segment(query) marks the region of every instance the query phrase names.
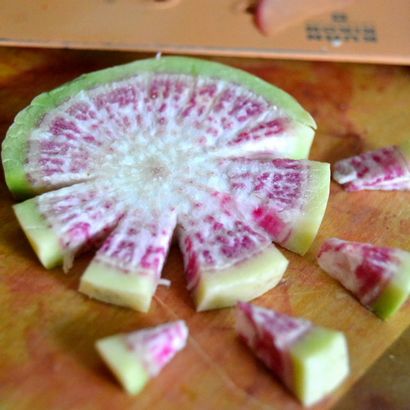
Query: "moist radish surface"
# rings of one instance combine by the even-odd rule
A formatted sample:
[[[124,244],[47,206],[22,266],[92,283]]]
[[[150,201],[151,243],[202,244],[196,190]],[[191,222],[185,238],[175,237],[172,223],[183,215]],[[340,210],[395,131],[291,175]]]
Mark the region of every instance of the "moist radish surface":
[[[247,303],[239,302],[236,309],[237,320],[236,325],[238,333],[245,343],[264,364],[275,373],[278,378],[288,387],[304,405],[309,406],[318,402],[340,385],[349,373],[349,363],[346,339],[343,333],[314,325],[312,322],[301,318],[293,317],[272,310]]]
[[[122,384],[125,390],[130,394],[136,394],[142,390],[149,379],[158,375],[164,367],[172,360],[174,356],[186,346],[188,335],[188,329],[184,321],[180,320],[174,322],[166,323],[155,327],[139,330],[124,334],[119,334],[101,339],[96,342],[96,347],[103,359],[113,372]]]
[[[15,207],[17,217],[44,265],[51,268],[61,259],[66,271],[70,268],[75,254],[91,247],[101,246],[83,278],[80,290],[95,298],[145,311],[158,283],[171,240],[176,229],[184,259],[188,288],[193,291],[200,286],[203,277],[225,271],[228,283],[220,287],[216,282],[205,287],[203,309],[228,305],[227,295],[230,284],[245,289],[247,279],[227,270],[253,258],[259,258],[260,262],[249,275],[255,284],[261,282],[250,294],[236,296],[248,299],[263,293],[277,283],[286,268],[283,257],[272,249],[271,240],[301,254],[305,253],[315,237],[325,210],[329,188],[329,165],[305,160],[313,137],[313,120],[291,97],[245,73],[216,64],[193,59],[165,58],[142,62],[149,68],[134,63],[137,70],[97,72],[78,80],[85,87],[78,88],[75,81],[47,95],[37,97],[30,107],[17,116],[3,147],[3,161],[9,186],[17,193],[44,193]],[[58,248],[50,252],[38,238],[40,230],[43,236],[52,237]],[[264,265],[267,256],[273,264],[269,273]],[[104,75],[115,75],[109,82],[100,81]],[[15,148],[18,138],[25,149]]]
[[[330,238],[323,243],[318,254],[318,262],[322,269],[327,272],[355,295],[363,305],[367,306],[382,318],[387,318],[396,312],[406,300],[410,291],[410,253],[401,249],[376,246],[371,244],[346,241],[336,238]]]
[[[335,163],[333,170],[333,178],[339,183],[348,191],[373,190],[410,190],[410,142],[408,141],[398,146],[390,146],[371,151],[365,152],[359,155],[341,160]]]

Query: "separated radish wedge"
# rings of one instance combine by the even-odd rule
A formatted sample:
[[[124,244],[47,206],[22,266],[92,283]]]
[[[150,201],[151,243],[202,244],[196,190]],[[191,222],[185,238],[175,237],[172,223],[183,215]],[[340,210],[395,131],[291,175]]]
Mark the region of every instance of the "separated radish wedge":
[[[126,215],[111,234],[104,242],[91,263],[82,276],[79,290],[93,298],[145,312],[149,309],[152,298],[159,283],[162,270],[176,223],[176,212],[161,213],[134,210]]]
[[[94,245],[115,226],[124,214],[126,204],[116,199],[116,189],[108,183],[103,181],[96,182],[84,182],[49,192],[15,205],[14,210],[19,221],[29,240],[43,265],[47,268],[51,268],[63,263],[66,271],[70,268],[75,254]]]
[[[410,140],[400,145],[387,147],[365,153],[336,162],[333,167],[333,179],[344,187],[348,191],[371,190],[410,190]]]
[[[276,285],[281,279],[288,264],[287,259],[276,249],[271,244],[269,237],[251,220],[247,221],[247,215],[239,212],[237,203],[232,196],[215,191],[207,192],[192,192],[196,200],[194,207],[187,212],[181,213],[179,219],[180,230],[178,230],[180,246],[184,259],[185,269],[187,276],[188,287],[192,292],[198,310],[206,310],[234,305],[240,299],[249,300],[262,294]]]
[[[308,250],[316,235],[324,215],[329,194],[330,169],[329,164],[310,161],[299,161],[284,159],[279,159],[260,161],[245,159],[237,159],[230,161],[225,160],[221,165],[229,179],[230,189],[244,213],[250,215],[255,223],[266,232],[273,241],[290,250],[302,255]]]
[[[410,292],[410,253],[400,249],[380,247],[365,243],[352,242],[331,238],[322,243],[318,256],[318,261],[321,268],[338,281],[355,295],[361,303],[367,307],[380,317],[386,319],[395,313],[405,302]]]
[[[305,253],[316,235],[327,203],[330,177],[328,165],[306,160],[313,139],[315,124],[310,115],[289,95],[247,73],[215,63],[183,57],[166,57],[141,61],[89,74],[34,99],[30,106],[17,115],[3,144],[2,157],[7,185],[17,197],[37,196],[14,206],[18,219],[43,265],[48,268],[62,264],[67,271],[75,255],[92,247],[101,246],[81,280],[80,290],[93,298],[142,311],[148,311],[175,229],[183,253],[188,285],[200,310],[229,306],[240,300],[249,300],[269,290],[280,280],[287,265],[286,259],[271,245],[272,240],[300,254]]]
[[[343,333],[317,326],[306,320],[292,317],[247,303],[239,302],[236,309],[237,319],[237,332],[246,344],[265,365],[272,370],[275,374],[304,405],[309,406],[318,402],[340,385],[349,373],[349,364],[347,344]]]
[[[127,392],[132,395],[138,394],[150,379],[156,377],[161,371],[166,364],[170,362],[175,355],[184,348],[187,342],[188,334],[188,329],[184,321],[177,321],[150,328],[141,330],[125,334],[120,334],[104,338],[97,341],[96,347],[100,355]]]

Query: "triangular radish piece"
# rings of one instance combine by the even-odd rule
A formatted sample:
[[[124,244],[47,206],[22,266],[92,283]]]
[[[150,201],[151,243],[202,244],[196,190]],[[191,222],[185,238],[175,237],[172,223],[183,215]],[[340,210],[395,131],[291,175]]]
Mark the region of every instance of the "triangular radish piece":
[[[335,238],[330,238],[323,243],[318,254],[318,262],[322,269],[338,281],[355,295],[361,303],[370,309],[381,318],[385,319],[394,314],[406,300],[410,292],[410,253],[400,249],[381,247],[366,243],[350,242]]]
[[[79,290],[93,298],[118,305],[130,307],[140,311],[146,312],[149,308],[152,297],[160,281],[161,271],[165,261],[176,223],[176,212],[162,213],[141,210],[140,212],[129,213],[119,224],[109,237],[105,241],[88,267],[82,277]]]
[[[410,190],[410,140],[400,145],[381,148],[373,151],[368,152],[336,162],[333,167],[333,179],[344,187],[348,191],[371,190]]]
[[[347,345],[344,335],[340,332],[317,326],[306,320],[288,316],[272,310],[241,302],[237,306],[237,332],[246,344],[265,365],[273,371],[276,375],[303,404],[308,406],[318,402],[340,385],[349,373],[349,365]]]
[[[235,202],[231,196],[217,192],[205,192],[199,190],[191,193],[196,199],[196,206],[188,213],[181,213],[178,220],[179,224],[179,240],[187,276],[188,289],[192,292],[196,306],[199,311],[230,306],[234,305],[238,300],[250,300],[268,291],[278,283],[287,267],[288,261],[271,243],[270,239],[254,222],[247,223],[247,216],[240,213]]]
[[[103,237],[107,235],[125,213],[125,203],[116,201],[115,194],[109,184],[100,181],[96,183],[88,182],[78,184],[43,194],[14,206],[15,213],[29,240],[43,265],[48,268],[54,267],[64,262],[65,271],[69,270],[76,253],[82,250],[96,245]]]
[[[96,347],[104,361],[128,393],[133,395],[139,393],[150,379],[158,375],[166,364],[170,362],[174,356],[186,346],[188,335],[188,329],[184,321],[180,320],[175,322],[168,323],[155,327],[141,330],[125,334],[120,334],[104,338],[97,341]]]
[[[230,189],[241,209],[252,217],[255,222],[268,234],[273,241],[290,250],[303,255],[308,250],[316,235],[321,223],[326,207],[329,195],[330,175],[329,164],[304,160],[300,161],[285,159],[263,160],[235,159],[233,160],[223,160],[222,166],[229,180]]]

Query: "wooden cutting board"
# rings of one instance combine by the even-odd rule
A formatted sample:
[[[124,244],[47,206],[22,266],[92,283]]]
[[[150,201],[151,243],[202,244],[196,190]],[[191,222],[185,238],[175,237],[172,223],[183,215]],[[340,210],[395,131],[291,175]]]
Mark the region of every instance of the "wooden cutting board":
[[[12,200],[2,179],[0,190],[0,408],[5,409],[103,409],[296,409],[300,406],[281,385],[250,353],[235,336],[233,308],[196,314],[185,285],[180,254],[176,248],[172,249],[163,275],[172,281],[172,287],[158,289],[150,313],[143,314],[89,300],[77,292],[79,277],[89,260],[89,256],[80,257],[69,275],[64,275],[60,269],[48,271],[41,267],[18,225],[11,210]],[[401,333],[410,322],[410,307],[409,303],[391,320],[383,322],[362,307],[345,291],[318,268],[314,258],[319,245],[326,238],[334,236],[410,250],[410,193],[376,192],[346,193],[332,182],[329,204],[320,232],[309,253],[303,257],[284,251],[291,263],[281,284],[254,303],[313,320],[318,324],[342,330],[347,334],[351,357],[351,376],[337,392],[315,408],[327,408],[336,402]],[[312,151],[311,159],[331,162],[366,150],[403,141],[410,136],[410,80],[408,68],[311,62],[295,62],[240,59],[217,59],[223,62],[245,69],[283,88],[297,98],[317,120],[318,130]],[[141,54],[4,48],[0,52],[0,133],[3,137],[16,113],[27,105],[34,96],[88,71],[140,58]],[[154,325],[177,318],[187,320],[191,333],[187,348],[137,397],[127,397],[94,351],[94,342],[101,337]]]

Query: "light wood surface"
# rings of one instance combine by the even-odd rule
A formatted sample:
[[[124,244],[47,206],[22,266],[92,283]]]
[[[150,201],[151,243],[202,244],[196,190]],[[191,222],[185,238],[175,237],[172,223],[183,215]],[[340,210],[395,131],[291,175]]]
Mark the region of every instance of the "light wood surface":
[[[68,276],[59,269],[48,271],[41,267],[19,227],[11,209],[13,201],[2,179],[0,190],[0,408],[5,409],[122,409],[298,409],[299,405],[274,377],[252,355],[235,336],[233,308],[197,314],[185,287],[181,257],[176,247],[171,250],[163,275],[172,281],[171,288],[159,288],[149,314],[143,314],[89,300],[77,291],[80,275],[89,261],[89,255],[79,258]],[[337,284],[321,271],[315,261],[315,255],[321,242],[330,236],[410,249],[410,192],[363,192],[348,194],[332,182],[330,200],[323,224],[311,250],[303,257],[284,251],[290,262],[283,283],[257,300],[257,304],[310,319],[318,324],[342,330],[347,334],[351,357],[351,375],[344,385],[316,408],[328,408],[338,400],[405,329],[410,321],[409,303],[391,320],[383,322],[361,306]],[[410,80],[408,68],[327,63],[288,62],[242,59],[218,59],[223,62],[245,69],[283,88],[297,98],[315,117],[319,127],[310,158],[330,162],[366,150],[403,141],[410,136]],[[137,54],[2,48],[0,52],[0,132],[3,137],[17,112],[26,106],[34,96],[86,72],[143,57]],[[187,347],[139,396],[132,398],[125,394],[105,367],[94,349],[95,340],[109,335],[154,325],[177,318],[186,320],[190,329],[190,339]]]

